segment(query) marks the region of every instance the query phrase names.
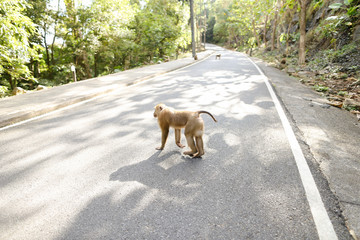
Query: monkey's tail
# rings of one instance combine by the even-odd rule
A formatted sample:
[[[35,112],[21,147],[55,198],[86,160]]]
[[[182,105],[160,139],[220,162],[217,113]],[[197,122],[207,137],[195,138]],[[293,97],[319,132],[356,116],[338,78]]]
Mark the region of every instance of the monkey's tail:
[[[206,111],[198,111],[199,116],[201,113],[205,113],[211,116],[214,121],[217,122],[217,121],[214,116],[210,113]]]

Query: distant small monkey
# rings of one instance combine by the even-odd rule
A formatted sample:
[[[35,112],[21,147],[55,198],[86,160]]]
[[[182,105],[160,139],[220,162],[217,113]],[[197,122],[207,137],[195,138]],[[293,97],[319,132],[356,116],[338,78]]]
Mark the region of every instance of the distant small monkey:
[[[196,54],[194,57],[194,60],[198,60],[198,56]]]
[[[162,133],[161,146],[156,148],[158,150],[163,150],[167,139],[170,127],[175,128],[175,141],[177,145],[181,148],[186,147],[180,143],[181,137],[181,128],[185,128],[185,134],[188,145],[190,147],[191,151],[184,152],[185,155],[189,155],[197,158],[202,156],[204,153],[203,139],[202,138],[204,131],[204,124],[203,120],[200,116],[200,114],[205,113],[211,116],[216,123],[217,121],[212,114],[206,111],[198,111],[194,112],[190,111],[178,111],[172,108],[168,107],[164,104],[159,104],[155,106],[154,117],[158,119],[159,126]]]
[[[214,59],[219,59],[220,61],[221,55],[222,54],[216,54],[216,58]]]

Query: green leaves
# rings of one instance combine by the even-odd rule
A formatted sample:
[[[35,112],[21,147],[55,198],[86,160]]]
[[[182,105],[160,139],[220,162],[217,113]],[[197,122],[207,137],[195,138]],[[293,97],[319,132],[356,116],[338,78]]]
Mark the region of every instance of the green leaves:
[[[153,59],[154,56],[162,58],[164,56],[173,55],[179,48],[188,46],[186,45],[190,43],[190,35],[188,23],[189,15],[189,7],[175,0],[151,0],[153,1],[148,1],[141,11],[139,11],[136,17],[136,20],[133,27],[136,33],[136,43],[146,51],[139,52],[138,54],[144,58]]]
[[[352,17],[353,16],[358,15],[358,9],[360,6],[360,5],[356,6],[350,7],[347,9],[347,14]]]
[[[81,4],[85,0],[0,0],[0,85],[11,88],[33,80],[35,75],[40,78],[40,82],[59,84],[68,83],[71,79],[70,65],[76,65],[78,79],[82,79],[114,72],[143,64],[147,64],[154,59],[175,55],[180,49],[188,47],[190,42],[189,7],[187,3],[175,0],[92,0],[90,5]]]
[[[10,88],[16,87],[17,81],[20,79],[32,79],[30,72],[26,65],[30,58],[36,58],[37,55],[35,43],[31,46],[29,42],[29,37],[35,33],[35,26],[30,18],[29,18],[23,14],[26,8],[32,7],[24,0],[0,0],[0,78],[0,83],[5,84],[8,82]]]
[[[334,3],[330,5],[329,8],[335,10],[337,10],[341,8],[343,4],[341,3]]]
[[[345,0],[344,3],[345,4],[339,3],[334,3],[329,6],[329,8],[334,10],[335,11],[340,10],[338,9],[343,9],[347,10],[347,15],[351,17],[356,15],[358,14],[357,10],[360,6],[360,5],[351,6],[353,0]],[[346,6],[348,7],[344,7],[344,5]]]

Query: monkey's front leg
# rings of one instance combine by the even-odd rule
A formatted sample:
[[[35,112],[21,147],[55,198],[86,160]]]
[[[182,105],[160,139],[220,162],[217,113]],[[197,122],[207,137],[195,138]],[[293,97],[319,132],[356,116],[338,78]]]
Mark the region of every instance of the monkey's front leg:
[[[185,146],[181,144],[181,129],[175,129],[175,141],[178,147],[182,148],[186,147]]]
[[[169,128],[162,128],[162,135],[161,146],[156,148],[158,150],[163,150],[165,146],[166,141],[168,136],[169,130]]]

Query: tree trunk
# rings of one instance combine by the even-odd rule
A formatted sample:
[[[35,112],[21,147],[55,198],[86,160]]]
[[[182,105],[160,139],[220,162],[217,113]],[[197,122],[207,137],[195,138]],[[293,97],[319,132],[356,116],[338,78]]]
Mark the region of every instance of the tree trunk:
[[[195,35],[194,18],[194,13],[193,4],[193,0],[190,0],[190,14],[191,22],[190,20],[191,26],[191,30],[192,42],[191,40],[192,44],[192,56],[194,59],[196,55],[195,48]]]
[[[286,42],[285,55],[288,56],[289,46],[289,36],[290,30],[292,26],[292,25],[291,21],[288,26],[288,27],[286,35]]]
[[[280,37],[279,37],[281,34],[281,29],[280,31],[278,27],[276,35],[277,46],[277,49],[281,49]]]
[[[48,25],[44,24],[44,29],[43,27],[44,33],[43,40],[44,42],[46,55],[46,59],[45,60],[48,67],[50,66],[50,59],[49,48],[47,44],[46,37],[47,39],[46,29],[47,31],[47,26]]]
[[[86,50],[81,46],[73,46],[76,48],[75,59],[74,58],[75,65],[80,66],[83,68],[83,73],[82,70],[79,78],[82,79],[87,78],[91,78],[91,71],[90,66],[88,60],[88,56]],[[75,1],[73,0],[64,0],[67,12],[69,17],[72,21],[73,22],[72,31],[73,37],[76,39],[83,39],[81,28],[77,26],[78,21],[77,18],[76,14]]]
[[[40,73],[39,68],[39,61],[35,60],[34,63],[34,72],[33,73],[35,78],[39,78]]]
[[[16,86],[17,88],[17,84],[15,79],[14,81],[12,77],[9,73],[9,77],[8,81],[10,85],[11,90],[13,90]]]
[[[203,36],[204,46],[204,51],[206,48],[206,37],[207,25],[206,21],[207,22],[206,10],[205,1],[203,2],[204,6],[204,24],[203,22],[204,27],[204,31],[203,35],[204,37]]]
[[[55,24],[54,33],[53,40],[51,46],[51,64],[54,65],[55,65],[54,54],[54,46],[56,38],[57,29],[56,26],[56,21]]]
[[[265,46],[265,50],[267,47],[267,42],[266,38],[267,32],[267,27],[268,15],[267,13],[265,20],[264,27],[264,32],[263,39]]]
[[[275,48],[275,42],[277,27],[277,23],[278,13],[275,14],[274,24],[272,32],[271,45],[271,50],[273,51]]]
[[[280,7],[279,6],[279,1],[277,1],[275,11],[274,21],[272,33],[271,42],[271,50],[273,51],[275,48],[275,40],[277,31],[278,19],[278,12]]]
[[[252,22],[253,28],[253,33],[258,45],[259,48],[260,46],[260,40],[258,34],[256,32],[256,28],[255,21],[253,18]]]
[[[81,66],[84,71],[82,75],[83,78],[82,79],[86,78],[88,79],[92,77],[91,72],[90,65],[89,65],[87,52],[84,50],[83,50],[77,55],[76,56],[76,62],[75,60],[76,65]]]
[[[94,77],[97,77],[98,75],[98,64],[99,54],[97,53],[95,53],[94,58]]]
[[[306,10],[307,0],[299,0],[300,2],[301,9],[300,12],[300,34],[299,53],[299,63],[300,65],[304,65],[305,63],[305,47],[306,29]]]

